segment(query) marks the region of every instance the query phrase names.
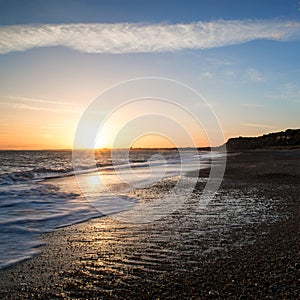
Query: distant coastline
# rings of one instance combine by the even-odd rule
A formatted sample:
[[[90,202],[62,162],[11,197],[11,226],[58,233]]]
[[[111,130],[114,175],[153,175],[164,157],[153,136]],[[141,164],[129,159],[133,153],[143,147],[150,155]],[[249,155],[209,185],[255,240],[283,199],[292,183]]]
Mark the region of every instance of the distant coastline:
[[[300,129],[289,129],[279,132],[271,133],[256,137],[246,137],[230,138],[225,144],[228,152],[229,151],[250,150],[268,148],[285,148],[283,149],[292,148],[300,148]]]

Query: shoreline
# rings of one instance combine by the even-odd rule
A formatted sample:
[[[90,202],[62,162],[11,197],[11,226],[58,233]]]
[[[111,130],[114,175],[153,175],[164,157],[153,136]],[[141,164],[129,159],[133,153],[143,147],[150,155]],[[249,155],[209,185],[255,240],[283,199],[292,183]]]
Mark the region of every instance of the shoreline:
[[[226,298],[253,297],[262,298],[275,297],[295,299],[300,297],[300,201],[299,197],[300,161],[300,149],[285,150],[258,150],[244,151],[237,155],[229,155],[224,179],[220,191],[220,197],[226,197],[233,192],[237,195],[246,195],[251,189],[251,195],[261,199],[269,199],[273,209],[279,217],[273,223],[249,224],[233,228],[228,236],[221,231],[211,235],[217,241],[215,249],[206,252],[206,240],[198,237],[190,241],[197,245],[193,248],[180,239],[181,245],[176,245],[176,237],[187,233],[177,227],[177,219],[183,220],[178,224],[188,224],[182,215],[175,214],[165,221],[155,224],[140,225],[134,224],[123,224],[106,217],[99,218],[66,227],[44,235],[43,239],[47,244],[41,247],[42,253],[22,263],[0,271],[0,298],[5,299],[18,299],[25,298],[46,299],[50,298],[65,299],[69,297],[111,299],[139,297],[148,298]],[[209,170],[204,169],[199,171],[199,179],[207,177]],[[196,187],[195,195],[200,192],[204,184],[200,180]],[[247,242],[239,244],[246,236]],[[153,249],[161,256],[155,257]],[[226,245],[237,242],[237,246]],[[188,228],[189,232],[195,228]]]

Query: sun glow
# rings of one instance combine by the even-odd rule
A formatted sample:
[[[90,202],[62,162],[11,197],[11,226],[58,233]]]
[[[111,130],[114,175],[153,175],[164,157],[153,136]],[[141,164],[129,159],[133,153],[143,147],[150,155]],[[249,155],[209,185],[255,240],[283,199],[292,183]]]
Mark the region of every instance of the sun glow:
[[[111,140],[113,135],[111,130],[110,130],[108,126],[104,126],[97,135],[94,149],[112,148],[112,142]]]
[[[177,148],[176,144],[170,139],[168,139],[168,138],[158,134],[148,134],[138,138],[138,139],[133,142],[132,147],[135,148],[151,148],[156,147],[156,145],[161,148]]]

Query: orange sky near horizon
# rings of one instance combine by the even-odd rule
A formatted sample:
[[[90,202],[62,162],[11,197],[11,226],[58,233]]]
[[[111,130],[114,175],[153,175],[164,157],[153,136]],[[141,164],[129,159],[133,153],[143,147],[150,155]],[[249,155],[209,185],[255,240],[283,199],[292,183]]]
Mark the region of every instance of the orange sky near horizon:
[[[33,129],[19,127],[15,126],[9,133],[0,133],[0,150],[25,150],[66,149],[73,149],[73,143],[74,129],[72,128],[63,130],[59,129],[52,130],[41,128],[31,128]],[[133,141],[130,145],[135,148],[173,148],[178,146],[171,140],[157,134],[148,134]],[[204,147],[209,146],[209,143],[205,137],[201,139],[199,134],[199,137],[195,136],[194,139],[196,147]],[[112,144],[106,140],[100,139],[95,147],[96,149],[107,148],[113,148]],[[250,133],[244,136],[254,136],[261,135],[254,132],[248,131]],[[194,145],[181,143],[178,147],[190,147]],[[240,135],[225,136],[225,140],[231,137],[236,137]],[[120,146],[120,148],[129,148],[128,146],[124,147]],[[269,130],[264,133],[272,132]]]
[[[208,139],[200,125],[187,114],[183,112],[177,107],[169,107],[167,103],[161,104],[154,101],[145,104],[141,103],[123,108],[110,117],[96,139],[95,148],[129,148],[132,146],[138,148],[164,148],[185,147],[203,147],[210,146]],[[24,100],[20,99],[11,105],[3,105],[0,135],[0,150],[30,150],[53,149],[73,149],[74,136],[81,115],[85,110],[83,103],[76,106],[74,104],[66,103],[60,104],[56,103],[52,104],[48,100],[34,99]],[[288,129],[284,127],[266,127],[255,124],[240,124],[243,128],[243,136],[257,136],[266,133]],[[146,111],[156,113],[163,111],[167,112],[172,111],[175,116],[173,121],[179,122],[177,125],[163,119],[155,119],[149,122],[146,115],[144,120],[141,116],[138,123],[130,123]],[[241,136],[240,129],[234,126],[230,126],[230,122],[223,119],[222,128],[224,132],[224,141],[231,137]],[[181,127],[185,127],[186,131],[179,134]],[[212,144],[215,146],[222,144],[222,141]],[[135,131],[141,128],[141,133]],[[128,136],[128,140],[122,138]],[[190,137],[185,137],[185,135],[190,135]],[[83,143],[82,148],[86,148]],[[90,132],[87,128],[86,133]]]

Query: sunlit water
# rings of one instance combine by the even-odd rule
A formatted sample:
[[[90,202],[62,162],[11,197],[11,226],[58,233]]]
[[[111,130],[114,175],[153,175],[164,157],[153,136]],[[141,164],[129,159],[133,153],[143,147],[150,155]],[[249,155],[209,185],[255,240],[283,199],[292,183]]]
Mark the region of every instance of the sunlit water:
[[[80,187],[74,174],[71,151],[0,151],[0,268],[19,262],[38,253],[40,244],[39,237],[41,233],[48,232],[60,227],[69,225],[107,214],[115,214],[121,211],[131,210],[138,201],[138,196],[134,194],[134,190],[146,188],[166,179],[175,180],[180,176],[185,176],[185,172],[207,166],[206,161],[209,155],[202,153],[196,155],[188,150],[184,151],[183,157],[176,151],[135,150],[130,152],[129,161],[125,152],[119,151],[113,162],[109,151],[98,151],[95,156],[95,164],[90,165],[90,160],[84,160],[88,152],[83,153],[81,164],[76,166],[79,171]],[[201,162],[199,166],[199,157]]]

